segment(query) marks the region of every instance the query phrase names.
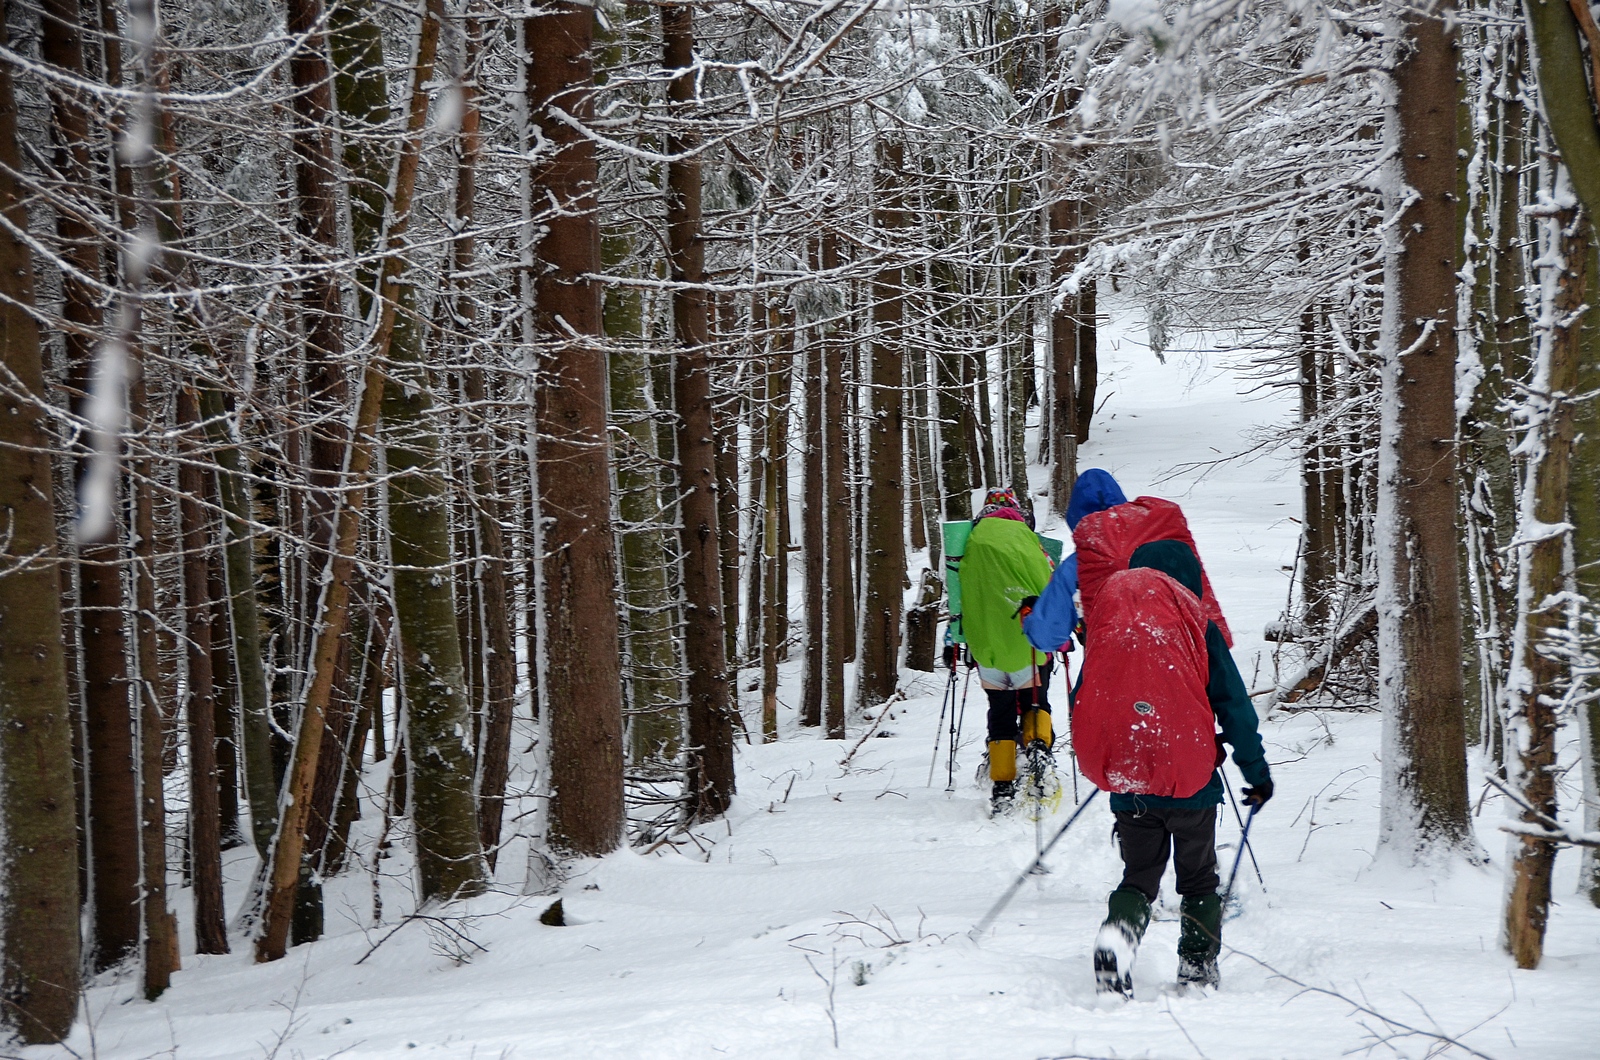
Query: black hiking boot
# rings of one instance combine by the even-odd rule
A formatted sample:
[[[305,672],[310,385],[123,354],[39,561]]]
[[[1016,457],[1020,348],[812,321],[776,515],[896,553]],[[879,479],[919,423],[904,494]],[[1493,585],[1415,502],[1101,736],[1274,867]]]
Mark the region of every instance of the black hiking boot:
[[[1150,902],[1143,894],[1130,888],[1117,888],[1108,898],[1108,915],[1097,934],[1093,959],[1097,993],[1114,993],[1126,999],[1133,997],[1131,971],[1138,946],[1150,919]]]
[[[992,783],[991,798],[991,816],[999,816],[1010,812],[1014,804],[1015,796],[1015,782],[997,780]]]
[[[1097,994],[1116,994],[1130,1001],[1133,997],[1131,967],[1137,944],[1120,925],[1107,924],[1102,927],[1097,937],[1093,960]]]
[[[1184,896],[1180,909],[1181,923],[1178,950],[1178,985],[1187,988],[1216,988],[1220,986],[1220,977],[1217,965],[1223,916],[1223,901],[1219,894]]]

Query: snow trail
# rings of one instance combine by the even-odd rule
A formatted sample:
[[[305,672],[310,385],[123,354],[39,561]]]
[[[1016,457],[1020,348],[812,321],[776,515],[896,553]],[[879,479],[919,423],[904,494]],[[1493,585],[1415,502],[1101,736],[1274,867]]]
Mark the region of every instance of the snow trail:
[[[944,756],[927,784],[944,675],[905,674],[907,697],[842,767],[862,728],[840,743],[797,728],[798,659],[787,664],[781,742],[739,748],[739,795],[727,819],[697,830],[697,841],[580,864],[561,891],[569,927],[543,927],[537,920],[551,898],[520,896],[525,845],[501,853],[500,892],[461,905],[451,923],[412,921],[368,953],[411,907],[402,883],[409,861],[397,851],[385,893],[390,926],[366,929],[371,887],[362,873],[328,882],[328,939],[261,968],[247,954],[186,959],[171,991],[154,1006],[135,999],[134,982],[95,987],[72,1048],[104,1057],[705,1057],[1014,1058],[1079,1056],[1253,1058],[1467,1055],[1419,1032],[1448,1035],[1491,1057],[1590,1058],[1600,1026],[1600,913],[1574,897],[1576,855],[1562,853],[1544,968],[1521,972],[1497,948],[1502,865],[1407,872],[1371,858],[1377,837],[1380,719],[1374,714],[1280,714],[1262,725],[1278,793],[1251,831],[1269,893],[1241,869],[1242,915],[1226,924],[1220,993],[1199,999],[1163,993],[1176,976],[1176,898],[1164,893],[1133,971],[1137,1001],[1104,1003],[1094,993],[1090,950],[1120,868],[1104,799],[1091,806],[980,940],[966,933],[1035,855],[1035,826],[1022,815],[991,821],[974,779],[983,743],[983,693],[969,689],[955,792],[944,792]],[[1100,340],[1106,402],[1080,464],[1109,469],[1129,493],[1165,496],[1182,504],[1236,638],[1235,658],[1253,691],[1271,682],[1270,650],[1261,632],[1283,609],[1297,536],[1298,484],[1287,452],[1211,467],[1195,466],[1251,447],[1257,432],[1293,418],[1293,391],[1258,391],[1204,355],[1171,353],[1163,366],[1140,344],[1133,313],[1116,309]],[[1499,859],[1501,805],[1489,799],[1477,822],[1484,848]],[[1226,865],[1239,830],[1228,810],[1217,829]],[[252,863],[230,861],[230,898],[237,903]],[[1066,799],[1042,829],[1050,836],[1074,809],[1066,776]],[[1301,984],[1353,998],[1396,1024]],[[28,1058],[66,1055],[45,1047],[23,1051]],[[1064,707],[1064,678],[1057,674],[1053,701]],[[1067,537],[1059,517],[1041,528]]]

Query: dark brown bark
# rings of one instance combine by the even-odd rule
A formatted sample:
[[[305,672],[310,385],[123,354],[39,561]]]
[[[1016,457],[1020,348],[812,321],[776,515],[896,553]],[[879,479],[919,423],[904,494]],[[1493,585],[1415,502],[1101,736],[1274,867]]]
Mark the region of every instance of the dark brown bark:
[[[713,424],[717,489],[716,497],[721,596],[720,624],[723,629],[725,670],[737,658],[740,592],[739,561],[740,556],[738,471],[739,463],[737,426],[740,401],[736,391],[727,386],[722,396],[713,401]],[[725,383],[728,372],[725,367],[721,374]],[[728,673],[727,680],[732,681],[734,675]]]
[[[334,488],[338,485],[347,441],[343,431],[344,417],[338,414],[347,404],[339,274],[331,265],[339,255],[337,171],[333,153],[333,80],[323,26],[325,18],[323,0],[287,0],[287,28],[291,34],[308,34],[290,61],[294,123],[291,137],[297,198],[296,227],[303,260],[298,296],[304,324],[304,403],[319,425],[310,432],[308,462],[311,562],[320,567],[333,535]],[[313,610],[315,601],[310,599],[306,611]]]
[[[188,725],[190,796],[189,819],[189,858],[195,905],[196,952],[211,954],[228,952],[222,887],[215,732],[216,706],[213,686],[211,625],[214,613],[210,591],[211,529],[204,502],[208,492],[202,454],[198,400],[190,388],[178,392],[178,421],[186,430],[179,468],[179,516],[182,536],[187,682],[186,716]]]
[[[746,394],[748,442],[745,483],[749,528],[745,541],[744,655],[734,665],[747,664],[760,659],[763,603],[767,595],[766,560],[766,512],[768,505],[766,483],[771,471],[767,445],[768,423],[771,411],[767,393],[770,377],[769,364],[765,358],[752,357],[744,367],[750,378]]]
[[[1048,209],[1049,237],[1052,247],[1050,266],[1050,289],[1058,301],[1052,301],[1049,326],[1051,399],[1049,405],[1052,468],[1050,482],[1051,507],[1058,512],[1065,512],[1077,472],[1077,447],[1079,434],[1077,389],[1079,324],[1076,298],[1062,293],[1060,286],[1076,265],[1077,255],[1072,245],[1078,238],[1079,203],[1065,196],[1066,173],[1053,173],[1059,198]],[[1066,158],[1053,158],[1053,165],[1065,168]]]
[[[825,567],[823,459],[824,443],[822,420],[822,346],[818,329],[813,329],[806,344],[802,385],[804,396],[804,424],[802,530],[805,612],[805,639],[802,690],[799,712],[800,725],[810,727],[821,726],[823,713],[825,632],[824,585]]]
[[[845,346],[837,332],[837,325],[829,324],[820,337],[823,384],[823,487],[825,499],[824,538],[825,625],[823,718],[829,740],[845,738],[847,707],[844,686],[844,663],[853,652],[856,635],[852,588],[853,553],[851,529],[851,495],[845,473],[848,461],[844,368]],[[821,239],[821,265],[826,272],[840,266],[838,236],[826,230]]]
[[[902,380],[903,352],[903,267],[892,256],[880,264],[872,280],[871,410],[866,498],[867,540],[856,700],[859,707],[869,707],[892,697],[897,684],[905,573],[903,450],[904,429]],[[904,145],[893,138],[881,146],[875,222],[885,246],[894,247],[897,230],[904,225],[900,188]]]
[[[207,593],[212,605],[212,616],[209,624],[213,697],[215,707],[213,729],[216,754],[218,825],[221,849],[231,849],[247,841],[239,822],[239,726],[237,718],[238,700],[223,560],[220,549],[214,549],[209,556]],[[208,499],[213,505],[218,503],[214,474],[206,474]]]
[[[1383,835],[1405,858],[1419,858],[1432,849],[1463,848],[1472,841],[1467,805],[1458,579],[1454,389],[1456,349],[1455,59],[1452,32],[1438,16],[1420,15],[1406,19],[1414,47],[1394,73],[1398,97],[1399,153],[1405,184],[1418,193],[1395,233],[1404,246],[1385,263],[1398,323],[1386,372],[1384,400],[1398,407],[1380,459],[1381,489],[1378,522],[1386,531],[1379,543],[1380,645],[1393,645],[1399,655],[1379,662],[1386,733]]]
[[[1538,832],[1557,818],[1556,776],[1560,702],[1573,675],[1561,647],[1568,630],[1567,608],[1553,602],[1569,587],[1569,532],[1550,532],[1568,521],[1569,483],[1575,429],[1573,396],[1578,387],[1582,351],[1579,308],[1584,302],[1590,226],[1569,208],[1542,223],[1561,230],[1541,249],[1541,272],[1555,271],[1549,262],[1557,256],[1566,264],[1554,277],[1554,295],[1539,315],[1553,323],[1538,339],[1543,366],[1535,362],[1534,385],[1524,399],[1535,414],[1519,522],[1519,626],[1513,669],[1526,672],[1525,682],[1508,687],[1508,739],[1517,749],[1523,824]],[[1505,909],[1503,943],[1520,968],[1533,969],[1541,963],[1557,845],[1523,834],[1516,845]]]
[[[576,856],[601,855],[620,845],[624,823],[622,718],[618,646],[615,541],[611,526],[609,454],[604,404],[606,389],[599,286],[592,278],[600,269],[597,190],[598,164],[595,144],[552,113],[558,109],[580,122],[593,119],[593,9],[576,3],[557,2],[523,22],[529,114],[542,130],[542,152],[531,164],[532,209],[540,216],[553,204],[535,248],[533,328],[545,352],[535,403],[540,517],[544,524],[541,571],[543,591],[543,694],[549,710],[551,779],[549,838],[554,847]]]
[[[6,897],[0,916],[5,944],[0,956],[0,989],[7,1000],[1,1019],[25,1043],[58,1043],[70,1032],[78,1006],[80,983],[77,830],[74,812],[71,719],[64,671],[60,583],[45,387],[38,329],[30,310],[34,303],[34,273],[30,250],[14,233],[28,231],[28,218],[13,174],[23,171],[10,66],[0,61],[0,207],[7,224],[0,232],[0,360],[10,384],[0,389],[0,515],[8,531],[0,541],[0,563],[8,572],[0,581],[0,781],[0,828],[7,839],[0,855],[0,885]]]
[[[1090,277],[1085,279],[1078,294],[1077,361],[1077,406],[1075,415],[1078,445],[1088,442],[1092,418],[1096,405],[1098,374],[1097,279]],[[1088,210],[1086,204],[1079,209]]]
[[[717,476],[721,461],[714,428],[708,341],[707,297],[704,288],[704,245],[701,241],[701,172],[698,156],[690,155],[667,165],[667,218],[675,336],[674,379],[676,394],[680,525],[685,611],[685,655],[688,662],[688,737],[690,756],[686,785],[694,819],[703,820],[725,813],[734,792],[733,713],[725,653],[724,624],[733,621],[726,608]],[[663,68],[677,72],[668,86],[669,98],[680,116],[691,107],[695,94],[693,8],[668,4],[662,8]],[[694,145],[694,138],[683,130],[668,137],[668,153],[678,156]]]
[[[499,447],[488,408],[489,395],[483,370],[475,366],[462,373],[463,391],[478,425],[476,452],[470,464],[474,496],[473,516],[480,557],[477,582],[483,629],[483,722],[478,740],[477,795],[481,846],[491,872],[494,868],[501,839],[516,682],[515,655],[509,609],[512,597],[508,576],[507,549],[502,534],[503,490],[496,456]],[[455,217],[462,230],[451,249],[458,292],[453,321],[463,337],[475,334],[477,319],[475,300],[468,296],[466,276],[475,265],[475,243],[472,231],[476,192],[476,170],[482,147],[477,60],[484,32],[484,24],[475,17],[466,21],[461,82],[463,109],[457,147]]]
[[[124,595],[120,567],[123,556],[113,533],[79,545],[79,630],[87,749],[87,824],[93,860],[90,877],[93,894],[93,967],[97,972],[117,963],[136,950],[140,937],[140,834],[130,681],[126,666],[129,648],[123,617]],[[103,333],[103,310],[94,282],[104,277],[99,236],[90,224],[71,208],[57,209],[57,231],[71,269],[63,274],[63,311],[68,387],[75,413],[84,414],[95,343]],[[65,88],[53,96],[52,119],[58,146],[55,164],[76,195],[89,199],[98,194],[89,156],[89,114],[86,102]],[[80,6],[73,0],[53,0],[42,7],[40,49],[45,60],[74,78],[85,79]]]
[[[324,730],[333,700],[338,661],[348,624],[365,489],[351,490],[337,509],[332,551],[326,568],[309,658],[310,676],[306,683],[290,769],[285,779],[261,921],[255,943],[255,958],[260,963],[280,959],[285,953],[305,845],[305,834]],[[345,465],[348,482],[363,483],[371,467],[375,431],[386,388],[383,371],[396,330],[399,285],[428,100],[421,87],[431,77],[438,36],[439,0],[430,0],[419,41],[406,131],[395,170],[393,219],[388,231],[378,285],[382,298],[372,343],[373,353],[363,375],[361,396]]]
[[[143,966],[145,1000],[155,1000],[170,986],[171,974],[181,968],[177,921],[167,902],[166,806],[163,783],[168,735],[166,704],[172,703],[173,691],[163,687],[156,632],[155,559],[156,548],[151,459],[145,454],[133,460],[130,487],[132,495],[134,635],[137,676],[134,689],[140,769],[138,785],[140,810],[144,933]],[[147,422],[147,399],[142,362],[133,369],[139,373],[130,389],[129,408],[131,421],[137,425]]]
[[[777,711],[778,663],[782,657],[788,629],[786,569],[788,558],[788,525],[784,516],[787,505],[787,444],[790,396],[791,354],[788,337],[792,332],[785,317],[768,301],[767,325],[772,333],[768,380],[768,407],[765,438],[767,457],[764,490],[762,546],[764,591],[761,613],[762,737],[769,742],[778,738]]]

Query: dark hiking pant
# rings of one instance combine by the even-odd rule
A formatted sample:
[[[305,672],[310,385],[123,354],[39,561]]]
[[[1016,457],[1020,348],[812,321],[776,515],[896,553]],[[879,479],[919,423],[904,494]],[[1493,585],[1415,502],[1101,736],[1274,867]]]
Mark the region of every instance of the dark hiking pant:
[[[1216,807],[1191,808],[1169,808],[1145,806],[1138,811],[1116,811],[1116,832],[1125,869],[1121,887],[1137,891],[1154,902],[1171,851],[1177,878],[1177,893],[1184,897],[1216,894],[1219,884],[1215,845]]]
[[[1024,712],[1036,709],[1049,713],[1051,709],[1048,700],[1048,683],[1052,669],[1052,662],[1048,659],[1038,666],[1038,686],[1020,689],[984,689],[988,702],[988,738],[989,742],[1008,741],[1020,744],[1024,742],[1021,721]]]

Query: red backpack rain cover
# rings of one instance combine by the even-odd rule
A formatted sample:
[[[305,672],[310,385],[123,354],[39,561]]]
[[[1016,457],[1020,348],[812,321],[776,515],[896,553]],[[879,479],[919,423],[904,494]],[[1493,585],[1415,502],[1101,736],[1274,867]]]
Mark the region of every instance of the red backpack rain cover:
[[[1152,568],[1119,571],[1103,581],[1094,609],[1087,612],[1088,650],[1080,687],[1070,717],[1072,742],[1080,769],[1100,790],[1184,798],[1195,795],[1210,779],[1216,764],[1215,717],[1207,695],[1209,668],[1205,638],[1207,619],[1194,595],[1173,578]]]
[[[1083,613],[1087,622],[1094,610],[1096,597],[1108,577],[1127,568],[1134,551],[1142,545],[1161,540],[1174,540],[1185,543],[1199,558],[1199,554],[1180,506],[1170,501],[1150,496],[1141,496],[1133,500],[1084,517],[1072,532],[1078,559],[1078,583]],[[1216,623],[1229,647],[1234,643],[1231,634],[1201,562],[1202,589],[1201,604],[1207,618]]]

